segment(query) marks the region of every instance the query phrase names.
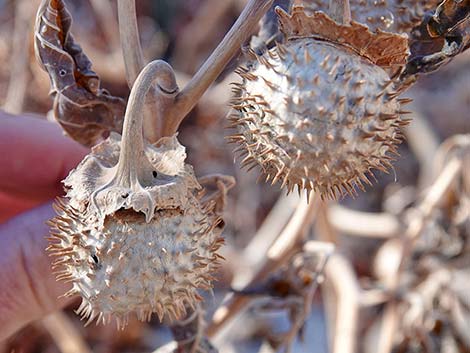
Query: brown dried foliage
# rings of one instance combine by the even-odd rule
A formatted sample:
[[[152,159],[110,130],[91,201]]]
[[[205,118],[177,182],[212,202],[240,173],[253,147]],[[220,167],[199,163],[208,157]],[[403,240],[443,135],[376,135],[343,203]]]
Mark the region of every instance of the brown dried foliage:
[[[348,47],[377,65],[383,67],[399,66],[404,65],[409,54],[407,36],[394,33],[385,32],[380,29],[373,33],[364,25],[354,21],[349,25],[342,25],[337,23],[322,12],[315,12],[311,15],[307,14],[302,6],[297,6],[293,8],[291,15],[279,8],[277,12],[280,18],[280,27],[283,33],[285,33],[288,39],[292,39],[300,37],[313,37],[337,43]]]
[[[54,116],[68,135],[75,140],[86,146],[91,146],[97,143],[110,131],[121,132],[125,106],[125,100],[110,95],[108,91],[100,87],[100,80],[98,76],[91,68],[92,64],[70,33],[72,19],[62,0],[44,0],[39,8],[35,28],[35,52],[38,60],[43,69],[48,73],[51,83],[51,94],[54,98]]]

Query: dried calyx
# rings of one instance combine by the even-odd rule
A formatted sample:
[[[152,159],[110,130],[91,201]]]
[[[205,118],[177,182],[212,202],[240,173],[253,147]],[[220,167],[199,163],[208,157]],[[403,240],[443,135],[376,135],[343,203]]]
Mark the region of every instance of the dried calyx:
[[[409,101],[397,98],[398,94],[386,69],[398,68],[406,63],[408,48],[406,36],[383,32],[371,33],[366,26],[353,22],[347,25],[338,24],[320,11],[308,16],[302,7],[295,7],[290,15],[278,8],[280,28],[286,40],[260,55],[253,52],[246,67],[237,69],[243,82],[235,84],[233,106],[235,111],[231,119],[238,132],[229,138],[240,144],[239,151],[246,155],[241,166],[260,166],[267,181],[271,179],[273,184],[279,181],[291,191],[297,184],[299,189],[316,190],[324,197],[335,198],[345,193],[354,194],[356,186],[363,189],[363,182],[370,184],[367,173],[373,178],[372,169],[387,170],[400,138],[400,127],[405,124],[400,105]]]
[[[183,162],[186,158],[184,147],[179,144],[175,136],[162,138],[154,145],[145,142],[142,135],[142,109],[146,93],[151,86],[155,87],[161,95],[174,95],[178,91],[171,66],[162,61],[154,61],[145,67],[137,79],[131,92],[125,118],[122,138],[114,133],[105,141],[94,147],[92,151],[64,181],[67,191],[66,199],[56,202],[57,216],[51,220],[52,231],[50,251],[59,258],[53,266],[61,268],[57,278],[72,282],[73,286],[66,296],[81,295],[82,301],[78,313],[92,321],[96,318],[103,322],[109,322],[114,316],[119,327],[124,327],[130,313],[135,312],[140,320],[148,320],[153,312],[161,318],[176,319],[185,313],[185,307],[194,307],[196,301],[201,299],[198,290],[211,288],[212,274],[218,266],[220,256],[216,253],[222,242],[221,233],[222,223],[216,209],[217,203],[200,195],[201,188],[191,167]]]
[[[409,33],[413,28],[419,24],[426,12],[434,8],[441,0],[349,0],[352,18],[359,22],[366,24],[372,30],[380,29],[394,32]],[[328,1],[320,0],[296,0],[295,2],[299,4],[303,4],[308,12],[328,10]]]

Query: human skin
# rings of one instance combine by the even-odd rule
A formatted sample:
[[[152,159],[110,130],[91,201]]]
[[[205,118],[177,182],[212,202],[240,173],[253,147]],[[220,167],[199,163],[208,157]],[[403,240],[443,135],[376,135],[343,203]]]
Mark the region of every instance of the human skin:
[[[0,111],[0,342],[8,337],[27,324],[67,304],[66,299],[57,299],[71,286],[56,282],[51,269],[51,259],[46,252],[48,228],[45,222],[54,216],[51,199],[64,193],[60,182],[81,160],[88,150],[63,135],[59,125],[31,116],[12,116]]]

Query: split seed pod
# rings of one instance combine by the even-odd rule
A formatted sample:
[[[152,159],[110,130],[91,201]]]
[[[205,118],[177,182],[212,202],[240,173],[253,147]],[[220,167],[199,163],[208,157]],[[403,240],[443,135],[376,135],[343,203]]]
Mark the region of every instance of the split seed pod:
[[[220,256],[216,253],[222,243],[221,232],[222,225],[216,209],[216,203],[202,198],[200,186],[191,167],[184,162],[186,156],[184,148],[178,142],[175,136],[162,138],[154,145],[144,142],[142,135],[142,109],[146,93],[153,83],[160,94],[173,95],[178,91],[171,66],[161,61],[154,61],[147,66],[138,77],[130,96],[123,129],[123,137],[113,132],[109,138],[93,148],[91,152],[64,181],[67,192],[66,199],[56,202],[57,217],[51,220],[52,232],[50,251],[59,258],[53,265],[61,267],[58,278],[72,283],[72,288],[65,296],[80,295],[82,300],[78,313],[92,321],[96,318],[98,322],[108,323],[113,316],[121,328],[127,323],[129,313],[135,312],[140,320],[148,320],[153,312],[161,318],[176,319],[185,314],[186,307],[194,307],[196,302],[201,299],[197,289],[210,289],[213,273],[218,266]]]
[[[291,191],[296,184],[299,189],[316,190],[324,197],[335,198],[344,193],[355,194],[355,186],[363,189],[362,182],[370,183],[366,175],[374,168],[385,171],[390,165],[391,153],[396,153],[396,146],[400,141],[399,127],[407,123],[401,117],[400,103],[408,101],[396,99],[398,93],[394,90],[392,81],[384,68],[405,65],[408,53],[407,36],[381,32],[371,33],[366,26],[353,22],[349,25],[340,25],[319,11],[307,16],[302,7],[294,7],[291,16],[279,8],[280,31],[286,36],[285,44],[279,44],[261,55],[251,52],[252,59],[245,68],[237,69],[243,81],[234,88],[232,126],[239,130],[229,139],[242,145],[236,150],[246,154],[241,166],[260,166],[268,182],[271,178],[273,184],[279,181]]]

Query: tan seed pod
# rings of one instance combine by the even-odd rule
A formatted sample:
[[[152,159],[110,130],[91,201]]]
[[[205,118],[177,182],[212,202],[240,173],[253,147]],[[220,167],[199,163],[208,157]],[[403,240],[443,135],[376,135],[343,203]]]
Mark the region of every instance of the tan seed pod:
[[[129,313],[136,313],[140,320],[148,320],[153,312],[160,318],[176,319],[185,313],[185,307],[194,307],[196,302],[201,299],[198,289],[211,289],[212,275],[218,266],[220,256],[216,253],[223,241],[221,237],[222,224],[216,208],[216,202],[201,198],[201,188],[190,165],[185,164],[186,152],[174,136],[160,139],[155,146],[143,141],[141,108],[147,91],[156,76],[156,87],[165,95],[176,91],[176,84],[173,79],[171,68],[165,62],[157,61],[148,65],[139,76],[131,93],[122,136],[114,133],[105,141],[94,147],[92,151],[64,181],[67,192],[66,199],[56,203],[57,217],[51,220],[52,231],[50,251],[59,258],[53,266],[61,268],[58,278],[72,283],[72,289],[65,295],[70,296],[79,294],[83,300],[77,312],[90,321],[108,322],[114,317],[121,328],[127,323]],[[157,80],[169,73],[164,80]]]
[[[365,24],[372,30],[382,29],[393,32],[408,33],[416,26],[418,26],[426,12],[436,7],[440,0],[350,0],[350,6],[352,19]],[[320,11],[328,11],[328,2],[320,0],[296,0],[295,3],[304,5],[307,12]]]
[[[291,191],[296,184],[300,189],[317,190],[324,197],[335,198],[344,193],[355,194],[355,186],[363,189],[362,182],[370,183],[366,175],[373,169],[385,170],[390,167],[391,153],[396,153],[396,146],[400,141],[400,126],[406,123],[401,117],[400,100],[396,99],[393,83],[384,68],[403,65],[408,54],[407,37],[384,32],[372,33],[364,26],[354,22],[347,26],[338,24],[320,11],[308,16],[301,7],[294,7],[291,16],[279,9],[280,30],[286,37],[286,44],[280,44],[260,56],[252,53],[253,59],[246,68],[237,69],[244,82],[235,85],[233,107],[235,111],[231,119],[238,132],[229,138],[241,145],[238,150],[245,154],[242,166],[260,166],[267,179],[275,183],[280,180]]]

